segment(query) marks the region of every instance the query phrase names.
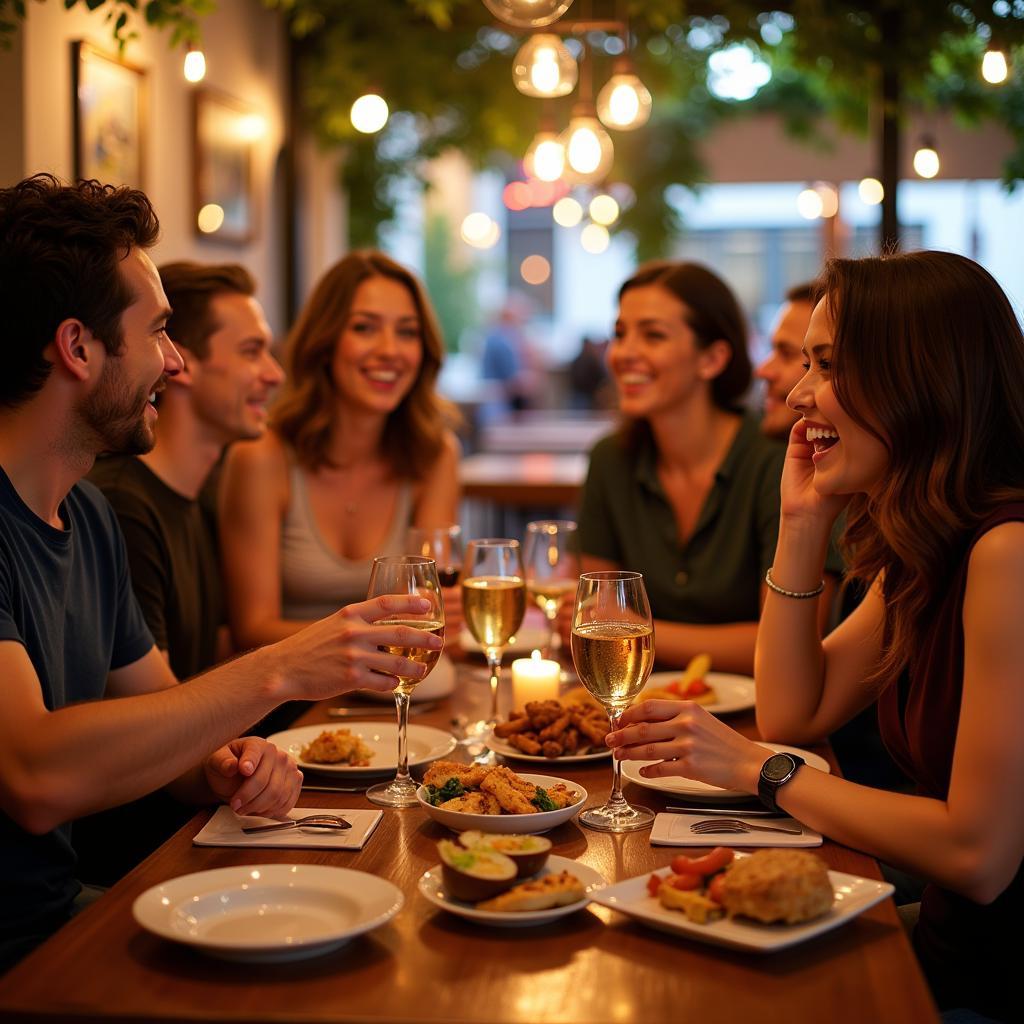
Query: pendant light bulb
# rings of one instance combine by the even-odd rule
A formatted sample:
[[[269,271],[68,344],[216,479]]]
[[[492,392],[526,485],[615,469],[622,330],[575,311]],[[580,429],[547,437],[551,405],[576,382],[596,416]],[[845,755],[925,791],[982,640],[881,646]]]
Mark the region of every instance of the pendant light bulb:
[[[184,58],[183,73],[186,80],[191,83],[196,83],[200,81],[205,77],[206,71],[206,61],[203,51],[194,49],[189,49]]]
[[[610,171],[614,157],[614,148],[610,137],[593,114],[592,106],[589,111],[577,108],[561,137],[561,141],[565,148],[567,165],[565,172],[566,179],[576,184],[587,184],[601,182]]]
[[[649,120],[652,108],[652,98],[649,91],[636,74],[629,70],[625,70],[614,73],[597,96],[597,115],[608,128],[625,131],[633,130],[642,126]]]
[[[532,36],[518,51],[513,62],[513,80],[516,87],[523,94],[536,98],[557,97],[569,94],[575,86],[578,78],[578,67],[576,61],[557,35],[550,33],[539,33]]]
[[[982,76],[987,83],[994,84],[1003,84],[1008,78],[1008,64],[1004,51],[989,49],[984,55],[982,63]]]
[[[559,19],[570,7],[574,0],[483,0],[485,6],[497,18],[507,24],[520,28],[539,28],[550,24]]]
[[[565,169],[566,155],[563,143],[555,132],[542,130],[537,133],[530,145],[523,159],[524,167],[530,177],[546,182],[552,182],[561,178]]]
[[[940,168],[940,159],[935,146],[934,140],[927,136],[923,136],[919,147],[916,151],[913,158],[913,166],[916,173],[922,178],[931,179],[937,176]]]

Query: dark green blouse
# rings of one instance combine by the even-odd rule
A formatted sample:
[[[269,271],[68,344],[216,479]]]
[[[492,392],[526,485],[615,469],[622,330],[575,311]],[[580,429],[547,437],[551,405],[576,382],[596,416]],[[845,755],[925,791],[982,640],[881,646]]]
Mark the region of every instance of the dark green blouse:
[[[758,620],[761,582],[774,556],[779,522],[781,473],[786,446],[762,435],[756,420],[745,416],[727,455],[719,467],[693,533],[685,545],[680,545],[674,514],[657,475],[657,453],[652,442],[646,442],[632,455],[617,434],[603,438],[592,450],[579,518],[580,543],[583,553],[612,561],[626,569],[643,572],[654,618],[699,624],[717,624]]]

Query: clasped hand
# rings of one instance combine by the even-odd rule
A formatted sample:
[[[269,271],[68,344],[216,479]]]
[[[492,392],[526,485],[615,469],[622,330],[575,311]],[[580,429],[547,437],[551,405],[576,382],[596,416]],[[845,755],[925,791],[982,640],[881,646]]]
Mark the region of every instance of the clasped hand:
[[[275,818],[284,818],[298,800],[303,779],[302,773],[287,753],[266,740],[252,735],[233,740],[210,755],[203,764],[206,781],[215,796],[241,815],[257,815]]]
[[[631,707],[621,716],[619,729],[608,734],[606,742],[617,759],[661,762],[642,767],[639,772],[646,778],[680,776],[727,789],[756,793],[760,768],[767,755],[763,747],[739,734],[692,701],[646,700]]]

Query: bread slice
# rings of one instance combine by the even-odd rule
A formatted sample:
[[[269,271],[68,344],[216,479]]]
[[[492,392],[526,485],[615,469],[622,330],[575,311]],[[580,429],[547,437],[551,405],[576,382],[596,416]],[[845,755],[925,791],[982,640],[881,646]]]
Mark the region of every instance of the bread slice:
[[[491,899],[478,903],[476,909],[498,912],[518,912],[542,910],[560,906],[565,906],[582,900],[585,895],[583,883],[569,872],[564,871],[557,874],[551,874],[521,884]]]

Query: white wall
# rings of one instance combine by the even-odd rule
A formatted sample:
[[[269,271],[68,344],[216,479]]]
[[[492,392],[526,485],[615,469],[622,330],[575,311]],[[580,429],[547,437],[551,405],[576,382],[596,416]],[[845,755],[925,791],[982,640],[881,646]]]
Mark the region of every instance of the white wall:
[[[284,329],[283,258],[280,241],[280,216],[272,207],[278,158],[284,133],[286,85],[286,36],[279,16],[252,0],[218,0],[217,10],[202,20],[203,47],[207,60],[207,75],[202,85],[220,90],[260,110],[268,129],[257,145],[256,178],[259,236],[247,245],[232,245],[197,237],[193,226],[192,87],[182,76],[183,49],[169,49],[169,34],[150,29],[141,16],[134,15],[132,27],[140,35],[127,46],[125,58],[148,71],[148,113],[145,145],[146,189],[162,222],[162,238],[153,254],[156,263],[177,259],[243,263],[260,282],[260,295],[276,333]],[[71,41],[83,39],[110,53],[116,52],[104,8],[90,13],[81,5],[67,12],[59,0],[28,4],[28,18],[23,30],[22,86],[23,152],[19,170],[5,153],[3,184],[38,171],[49,171],[65,179],[73,175]],[[0,52],[0,86],[16,74],[17,53]],[[16,145],[19,127],[6,121],[0,122],[0,148]]]

